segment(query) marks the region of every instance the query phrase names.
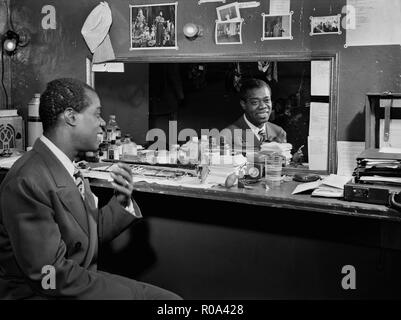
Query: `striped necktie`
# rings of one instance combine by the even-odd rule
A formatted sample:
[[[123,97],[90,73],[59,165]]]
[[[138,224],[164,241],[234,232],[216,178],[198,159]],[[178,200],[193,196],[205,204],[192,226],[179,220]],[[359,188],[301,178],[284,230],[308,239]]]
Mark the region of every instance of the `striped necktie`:
[[[74,176],[75,183],[80,193],[82,198],[85,200],[85,191],[84,178],[81,171],[77,169],[75,169],[74,173],[73,177]]]
[[[266,130],[262,129],[258,132],[259,139],[261,143],[265,142],[267,140],[267,136],[265,131]]]

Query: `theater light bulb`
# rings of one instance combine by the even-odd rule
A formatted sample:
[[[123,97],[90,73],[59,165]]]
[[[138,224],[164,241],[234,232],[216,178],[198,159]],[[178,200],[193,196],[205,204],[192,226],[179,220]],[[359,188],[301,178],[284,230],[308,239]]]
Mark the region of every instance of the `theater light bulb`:
[[[185,23],[183,30],[184,34],[188,39],[193,40],[197,37],[200,36],[202,36],[202,29],[200,26],[196,25],[193,23],[187,23],[186,25]]]
[[[9,30],[3,35],[2,40],[2,42],[3,48],[8,55],[12,55],[14,54],[19,42],[19,35],[13,31]]]
[[[184,34],[188,37],[192,38],[193,37],[197,34],[198,30],[198,29],[195,24],[189,23],[184,26]]]
[[[6,39],[3,46],[6,51],[14,51],[16,48],[16,40],[14,39]]]

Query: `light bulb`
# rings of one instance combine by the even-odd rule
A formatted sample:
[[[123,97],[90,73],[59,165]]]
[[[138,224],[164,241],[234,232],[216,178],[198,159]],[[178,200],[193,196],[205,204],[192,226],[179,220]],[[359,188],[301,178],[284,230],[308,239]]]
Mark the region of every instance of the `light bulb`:
[[[183,31],[185,36],[190,39],[193,40],[197,37],[202,35],[202,29],[200,26],[196,25],[193,23],[188,23],[184,25]]]
[[[14,54],[19,42],[19,35],[13,31],[11,30],[9,30],[3,35],[2,40],[2,44],[5,51],[8,55],[12,55]]]
[[[6,39],[3,46],[5,50],[11,52],[15,50],[16,48],[16,40],[14,39]]]

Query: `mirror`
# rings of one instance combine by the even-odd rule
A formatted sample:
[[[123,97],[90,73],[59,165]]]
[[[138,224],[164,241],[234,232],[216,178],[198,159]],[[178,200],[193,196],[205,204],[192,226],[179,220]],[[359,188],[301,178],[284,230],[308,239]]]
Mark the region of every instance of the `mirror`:
[[[163,63],[125,63],[125,73],[95,73],[94,82],[101,99],[105,119],[110,114],[115,113],[122,129],[131,134],[139,144],[151,144],[146,139],[146,132],[151,129],[160,129],[165,132],[167,142],[171,132],[170,121],[176,121],[177,133],[184,129],[193,129],[200,138],[203,129],[213,129],[222,130],[244,114],[239,102],[239,80],[250,77],[263,80],[271,86],[273,108],[269,121],[283,128],[287,134],[287,142],[292,145],[293,160],[287,169],[320,173],[333,173],[335,166],[335,129],[336,109],[334,97],[334,57],[316,58],[316,61],[328,61],[327,93],[312,92],[317,80],[319,86],[324,79],[321,76],[322,70],[315,70],[312,66],[313,62],[310,58],[285,60],[281,59],[252,61],[238,61]],[[302,157],[296,152],[302,149]],[[177,141],[181,144],[186,141]]]

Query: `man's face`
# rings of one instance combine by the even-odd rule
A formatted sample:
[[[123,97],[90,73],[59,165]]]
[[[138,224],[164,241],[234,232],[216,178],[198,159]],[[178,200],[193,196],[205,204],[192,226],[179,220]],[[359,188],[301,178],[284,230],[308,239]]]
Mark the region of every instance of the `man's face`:
[[[247,91],[247,95],[245,100],[241,100],[240,103],[245,113],[248,120],[254,125],[259,127],[268,121],[269,117],[271,113],[272,107],[271,95],[269,89],[265,86],[259,88],[255,88]]]
[[[86,95],[88,103],[88,107],[87,107],[77,114],[77,121],[74,133],[74,137],[77,142],[77,148],[80,151],[95,151],[98,149],[99,143],[97,135],[102,132],[101,125],[104,121],[101,117],[101,108],[100,101],[98,95],[94,92],[89,90],[85,90]]]

